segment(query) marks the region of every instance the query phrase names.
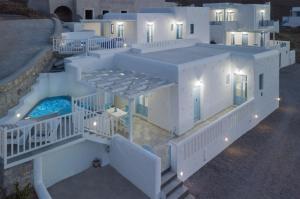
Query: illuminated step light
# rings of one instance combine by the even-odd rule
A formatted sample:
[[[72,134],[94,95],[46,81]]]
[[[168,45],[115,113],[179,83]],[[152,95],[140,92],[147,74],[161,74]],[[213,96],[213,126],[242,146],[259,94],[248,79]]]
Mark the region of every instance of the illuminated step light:
[[[183,176],[183,172],[181,170],[180,174],[181,178]]]

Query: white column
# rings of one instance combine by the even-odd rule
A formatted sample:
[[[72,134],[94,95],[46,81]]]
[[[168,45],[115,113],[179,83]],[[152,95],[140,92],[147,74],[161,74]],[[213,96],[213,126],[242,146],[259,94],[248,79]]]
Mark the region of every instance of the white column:
[[[132,143],[133,141],[133,103],[134,101],[131,97],[128,101],[128,108],[129,124],[128,128],[129,132],[129,139]]]

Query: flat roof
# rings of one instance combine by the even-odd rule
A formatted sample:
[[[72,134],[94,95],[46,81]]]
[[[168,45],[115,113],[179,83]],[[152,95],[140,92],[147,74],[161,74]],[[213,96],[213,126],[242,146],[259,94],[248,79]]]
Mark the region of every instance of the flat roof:
[[[178,65],[181,64],[212,57],[216,56],[223,55],[230,53],[237,53],[247,55],[252,55],[259,54],[264,52],[271,51],[268,49],[253,47],[228,46],[222,45],[195,44],[197,45],[189,47],[177,48],[166,50],[152,52],[140,54],[132,54],[132,55],[160,61]]]

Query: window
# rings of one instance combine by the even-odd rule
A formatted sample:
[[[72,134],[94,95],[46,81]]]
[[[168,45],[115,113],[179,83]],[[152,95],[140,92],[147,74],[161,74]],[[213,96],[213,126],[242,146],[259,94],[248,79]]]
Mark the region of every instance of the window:
[[[154,24],[152,23],[147,23],[147,43],[152,43],[153,41],[154,28]]]
[[[111,24],[111,34],[114,34],[115,30],[114,31],[115,27],[114,29],[114,24]]]
[[[85,10],[85,19],[93,19],[93,10]]]
[[[231,45],[235,45],[235,34],[233,33],[231,33]]]
[[[107,10],[103,10],[102,13],[104,15],[110,12]]]
[[[176,39],[183,39],[183,24],[176,24]]]
[[[124,36],[124,24],[122,23],[123,24],[118,24],[117,27],[117,33],[118,37],[123,38]]]
[[[194,24],[190,24],[190,34],[194,34]]]
[[[223,14],[224,15],[222,11],[216,11],[215,15],[217,23],[218,22],[224,21],[223,16],[224,18]]]
[[[226,21],[234,21],[235,12],[229,11],[227,11],[226,14]]]
[[[127,11],[123,11],[125,10],[121,11],[121,13],[127,13]]]
[[[259,90],[263,90],[264,88],[264,74],[260,74],[259,77]]]

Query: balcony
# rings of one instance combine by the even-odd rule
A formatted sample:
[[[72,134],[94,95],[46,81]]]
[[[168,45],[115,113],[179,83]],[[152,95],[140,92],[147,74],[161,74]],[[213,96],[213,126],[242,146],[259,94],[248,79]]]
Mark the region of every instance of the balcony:
[[[260,20],[258,24],[258,28],[261,29],[267,29],[268,31],[279,32],[279,21],[267,20]]]

